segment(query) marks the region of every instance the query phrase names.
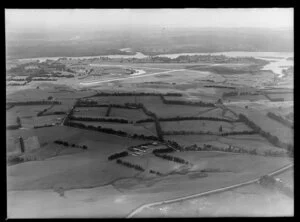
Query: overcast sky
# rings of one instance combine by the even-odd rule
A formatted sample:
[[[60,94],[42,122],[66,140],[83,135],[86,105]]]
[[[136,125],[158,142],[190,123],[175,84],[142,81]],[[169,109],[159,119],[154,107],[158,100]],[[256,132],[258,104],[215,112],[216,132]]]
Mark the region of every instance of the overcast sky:
[[[83,28],[87,29],[92,28],[99,27],[103,28],[120,26],[124,27],[129,26],[147,26],[170,27],[248,27],[271,28],[293,28],[293,8],[287,8],[283,9],[278,8],[262,9],[257,9],[58,9],[27,10],[9,9],[5,9],[6,23],[6,28],[10,30],[47,28],[51,29],[62,28],[78,29]]]

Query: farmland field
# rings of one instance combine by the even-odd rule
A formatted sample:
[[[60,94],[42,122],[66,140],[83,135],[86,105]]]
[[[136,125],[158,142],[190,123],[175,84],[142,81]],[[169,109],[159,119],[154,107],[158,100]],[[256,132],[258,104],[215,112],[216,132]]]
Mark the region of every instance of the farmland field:
[[[143,119],[150,118],[142,111],[144,110],[138,109],[130,109],[116,108],[112,108],[109,116],[111,117],[118,118],[123,118],[127,119],[131,121],[135,121]]]
[[[251,131],[251,129],[244,124],[242,123],[231,123],[220,121],[195,120],[188,120],[184,121],[178,121],[164,122],[166,121],[161,122],[161,124],[163,131],[193,131],[195,132],[200,131],[216,133],[219,133],[220,127],[222,128],[222,132],[231,132],[236,131],[234,132],[243,131]]]
[[[283,99],[285,101],[292,101],[294,100],[293,93],[279,93],[281,94],[271,93],[273,94],[268,94],[268,96],[272,99]]]
[[[95,118],[104,117],[106,113],[107,109],[107,107],[77,107],[74,111],[74,116],[77,117],[91,117]]]
[[[284,167],[290,169],[273,177],[281,180],[289,189],[294,190],[294,143],[294,125],[287,127],[267,114],[271,112],[294,123],[294,99],[291,81],[293,77],[293,67],[288,64],[282,64],[272,67],[277,61],[286,62],[291,53],[275,53],[260,52],[261,43],[247,45],[245,50],[243,44],[255,37],[254,32],[249,40],[245,34],[242,42],[236,41],[232,45],[221,47],[210,32],[206,41],[201,40],[208,35],[198,36],[198,31],[190,35],[188,29],[179,36],[170,28],[159,29],[154,33],[150,32],[142,39],[144,32],[132,36],[133,28],[110,36],[105,30],[91,34],[85,31],[75,36],[69,35],[63,43],[47,35],[55,47],[52,53],[68,44],[69,50],[62,50],[60,55],[53,57],[42,56],[27,60],[7,58],[7,62],[15,65],[6,69],[6,82],[23,83],[26,78],[25,86],[6,85],[6,124],[11,125],[6,132],[7,192],[8,218],[75,218],[144,217],[163,216],[167,217],[268,216],[288,216],[293,214],[293,198],[272,189],[272,177],[263,177]],[[217,37],[227,44],[232,32],[228,32]],[[43,105],[20,105],[11,102],[25,102],[36,101]],[[258,183],[248,183],[262,178],[266,179],[266,187]],[[172,52],[182,52],[186,49],[193,54],[168,54]],[[82,48],[86,50],[83,57],[63,56],[81,54]],[[33,49],[24,45],[24,50],[33,55]],[[187,200],[182,200],[196,194],[202,197]],[[159,35],[161,43],[155,43],[155,35]],[[58,81],[32,81],[50,78]],[[226,48],[234,49],[238,52],[226,52]],[[181,200],[172,204],[165,204],[175,199]],[[263,130],[251,125],[247,118]],[[196,54],[206,49],[208,53]],[[39,47],[44,44],[36,40]],[[218,53],[215,47],[223,49]],[[45,39],[45,47],[50,47]],[[86,37],[90,43],[85,45]],[[19,116],[21,125],[17,126]],[[267,39],[262,42],[272,42]]]
[[[289,143],[293,143],[294,138],[293,131],[288,127],[284,126],[280,123],[276,121],[266,117],[266,116],[260,113],[253,110],[247,109],[243,109],[239,107],[234,106],[230,106],[231,109],[238,113],[241,113],[245,115],[252,121],[260,127],[263,131],[268,132],[272,135],[277,136],[282,142]]]
[[[192,106],[180,105],[164,104],[160,98],[158,97],[144,97],[139,101],[142,103],[151,111],[155,113],[158,117],[163,118],[181,116],[198,116],[202,114],[207,111],[211,110],[211,107],[202,107]]]

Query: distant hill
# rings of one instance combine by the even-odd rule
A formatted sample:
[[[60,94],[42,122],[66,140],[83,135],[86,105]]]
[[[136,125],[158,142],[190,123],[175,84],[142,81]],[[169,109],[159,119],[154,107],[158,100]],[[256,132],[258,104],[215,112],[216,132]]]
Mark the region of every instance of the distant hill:
[[[33,32],[6,32],[6,55],[10,58],[50,57],[63,56],[87,56],[111,54],[131,54],[131,53],[119,51],[120,48],[131,48],[135,51],[139,51],[149,55],[153,55],[165,53],[209,52],[232,51],[283,51],[281,52],[293,51],[293,31],[289,30],[278,30],[250,28],[220,28],[202,29],[198,28],[192,29],[146,29],[141,28],[128,31],[123,29],[117,30],[94,30],[83,32],[69,31]]]

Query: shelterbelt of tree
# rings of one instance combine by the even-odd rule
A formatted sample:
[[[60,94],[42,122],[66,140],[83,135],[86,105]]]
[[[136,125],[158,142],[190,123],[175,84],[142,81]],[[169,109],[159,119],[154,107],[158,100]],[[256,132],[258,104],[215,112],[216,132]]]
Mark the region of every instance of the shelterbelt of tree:
[[[177,96],[179,97],[184,96],[180,93],[166,93],[164,94],[160,93],[142,92],[114,92],[110,93],[104,92],[99,92],[94,95],[85,97],[82,98],[102,97],[100,96]]]
[[[177,116],[179,117],[163,118],[158,118],[159,121],[167,121],[165,122],[172,121],[176,121],[193,120],[201,120],[216,121],[220,121],[232,123],[235,122],[240,122],[240,120],[232,120],[223,118],[213,117],[199,117],[189,116],[183,117]],[[150,118],[146,119],[144,119],[136,121],[136,123],[153,122],[154,120]]]
[[[61,102],[59,101],[52,101],[43,100],[39,101],[32,101],[16,102],[6,102],[6,105],[12,105],[16,106],[20,105],[18,106],[29,105],[46,105],[50,104],[48,105],[55,104],[61,104]]]

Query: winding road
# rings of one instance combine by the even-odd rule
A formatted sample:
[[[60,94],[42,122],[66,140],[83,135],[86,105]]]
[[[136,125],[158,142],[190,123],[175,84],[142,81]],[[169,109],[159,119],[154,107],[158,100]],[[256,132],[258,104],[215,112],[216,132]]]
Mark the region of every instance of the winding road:
[[[169,200],[161,201],[148,204],[145,204],[132,211],[126,218],[131,218],[135,215],[140,212],[144,209],[146,208],[164,204],[172,203],[180,201],[194,198],[216,193],[225,191],[243,186],[258,182],[260,179],[260,177],[250,180],[246,182],[241,183],[226,187],[208,191],[196,194]],[[280,173],[293,167],[293,164],[289,164],[289,165],[283,167],[279,169],[268,174],[266,175],[270,176],[273,176]]]

